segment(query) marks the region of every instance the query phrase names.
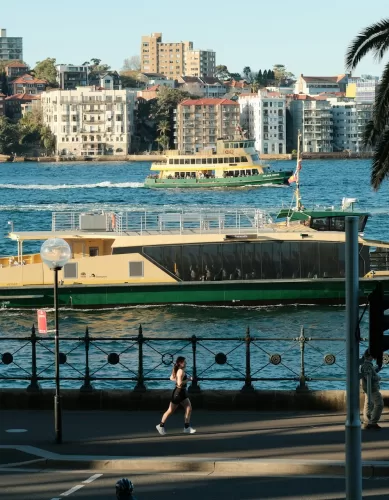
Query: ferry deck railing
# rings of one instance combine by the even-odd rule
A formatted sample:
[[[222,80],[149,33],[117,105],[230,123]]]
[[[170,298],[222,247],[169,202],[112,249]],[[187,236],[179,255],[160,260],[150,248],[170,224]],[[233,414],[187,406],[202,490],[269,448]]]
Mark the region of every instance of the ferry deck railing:
[[[129,209],[119,213],[111,212],[90,213],[56,212],[52,214],[52,232],[112,232],[118,235],[135,233],[139,234],[150,233],[173,233],[178,234],[194,232],[199,233],[219,233],[230,230],[233,234],[256,233],[272,222],[270,215],[263,210],[250,208],[206,207],[149,207],[143,210],[137,209]]]
[[[304,328],[294,335],[253,336],[249,328],[239,337],[166,336],[162,337],[144,336],[141,324],[136,335],[118,336],[91,335],[87,326],[83,336],[63,336],[60,340],[61,379],[66,387],[78,387],[82,391],[92,391],[95,385],[132,389],[136,391],[145,391],[152,388],[166,388],[174,360],[179,356],[186,356],[188,369],[192,379],[188,390],[199,393],[201,384],[213,387],[229,389],[232,384],[241,384],[241,391],[268,388],[289,389],[294,386],[297,391],[307,391],[311,389],[334,389],[344,385],[346,380],[345,337],[310,336]],[[29,336],[0,337],[0,389],[16,385],[25,387],[30,391],[38,391],[43,386],[51,386],[54,380],[54,338],[47,335],[37,335],[33,326]],[[362,338],[360,342],[361,356],[366,348],[367,339]],[[384,365],[389,364],[389,356],[384,354]],[[382,380],[384,384],[389,380],[383,373]]]

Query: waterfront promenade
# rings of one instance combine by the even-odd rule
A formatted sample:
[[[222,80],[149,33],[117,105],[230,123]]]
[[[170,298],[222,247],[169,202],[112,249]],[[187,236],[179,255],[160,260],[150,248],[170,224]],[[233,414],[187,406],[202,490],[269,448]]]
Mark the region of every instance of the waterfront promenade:
[[[22,500],[27,484],[33,485],[28,495],[31,500],[62,498],[61,493],[79,484],[83,484],[83,489],[68,496],[72,499],[113,499],[113,486],[118,477],[129,477],[136,483],[139,499],[173,498],[175,494],[185,493],[185,498],[213,499],[217,497],[232,499],[296,499],[325,500],[344,497],[344,413],[288,412],[194,411],[192,422],[198,433],[190,436],[182,434],[183,415],[180,411],[167,422],[168,436],[161,437],[154,429],[162,413],[157,411],[121,412],[99,412],[81,411],[63,412],[63,445],[54,444],[54,423],[52,411],[21,411],[9,410],[0,412],[0,482],[3,488],[0,498]],[[386,498],[389,493],[389,482],[377,479],[389,476],[389,450],[386,444],[389,432],[384,414],[382,431],[362,433],[365,488],[370,494],[364,498]],[[92,483],[81,483],[96,474],[103,474]],[[15,486],[22,474],[24,486]],[[4,496],[9,484],[10,495]],[[27,432],[6,432],[17,429]]]

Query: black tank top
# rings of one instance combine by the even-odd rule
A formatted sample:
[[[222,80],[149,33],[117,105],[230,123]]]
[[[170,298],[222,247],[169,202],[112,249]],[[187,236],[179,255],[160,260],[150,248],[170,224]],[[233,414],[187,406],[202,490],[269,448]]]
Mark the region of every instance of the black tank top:
[[[186,388],[186,384],[181,387],[178,386],[176,382],[176,388],[179,389],[184,389]],[[187,380],[187,377],[186,372],[182,380],[183,382]]]

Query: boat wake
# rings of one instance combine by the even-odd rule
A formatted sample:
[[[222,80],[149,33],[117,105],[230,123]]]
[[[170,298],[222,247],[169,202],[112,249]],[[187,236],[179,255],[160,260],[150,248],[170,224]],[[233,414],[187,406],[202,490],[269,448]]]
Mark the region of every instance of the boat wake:
[[[136,182],[132,182],[112,183],[109,181],[102,181],[104,182],[89,184],[60,184],[56,185],[46,184],[0,184],[0,189],[28,190],[51,190],[72,189],[76,189],[111,188],[140,188],[144,187],[144,183]]]

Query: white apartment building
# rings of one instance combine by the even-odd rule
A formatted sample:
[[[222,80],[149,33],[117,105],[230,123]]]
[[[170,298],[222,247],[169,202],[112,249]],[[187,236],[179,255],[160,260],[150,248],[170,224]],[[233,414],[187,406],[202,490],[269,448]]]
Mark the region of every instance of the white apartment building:
[[[78,87],[73,90],[59,90],[55,89],[41,93],[41,102],[44,122],[51,130],[56,137],[57,144],[56,148],[59,155],[91,156],[106,155],[126,155],[131,149],[131,137],[134,133],[134,114],[136,98],[136,92],[127,89],[121,90],[108,90],[95,87]]]
[[[333,152],[333,119],[331,103],[327,99],[320,96],[295,95],[294,98],[290,103],[290,110],[293,122],[293,135],[292,137],[294,148],[297,149],[297,140],[298,132],[300,129],[302,136],[303,152]]]
[[[371,119],[373,110],[373,103],[360,103],[350,98],[343,98],[329,97],[328,100],[332,106],[333,126],[334,135],[333,140],[334,151],[343,151],[348,150],[354,152],[358,152],[362,151],[363,137],[363,133],[367,123]]]
[[[247,131],[248,138],[255,140],[255,147],[260,154],[286,154],[286,98],[278,93],[260,90],[257,94],[240,94],[239,99],[241,118],[240,120],[242,128]]]
[[[8,37],[6,29],[0,29],[0,60],[4,61],[13,60],[23,60],[23,37]]]

